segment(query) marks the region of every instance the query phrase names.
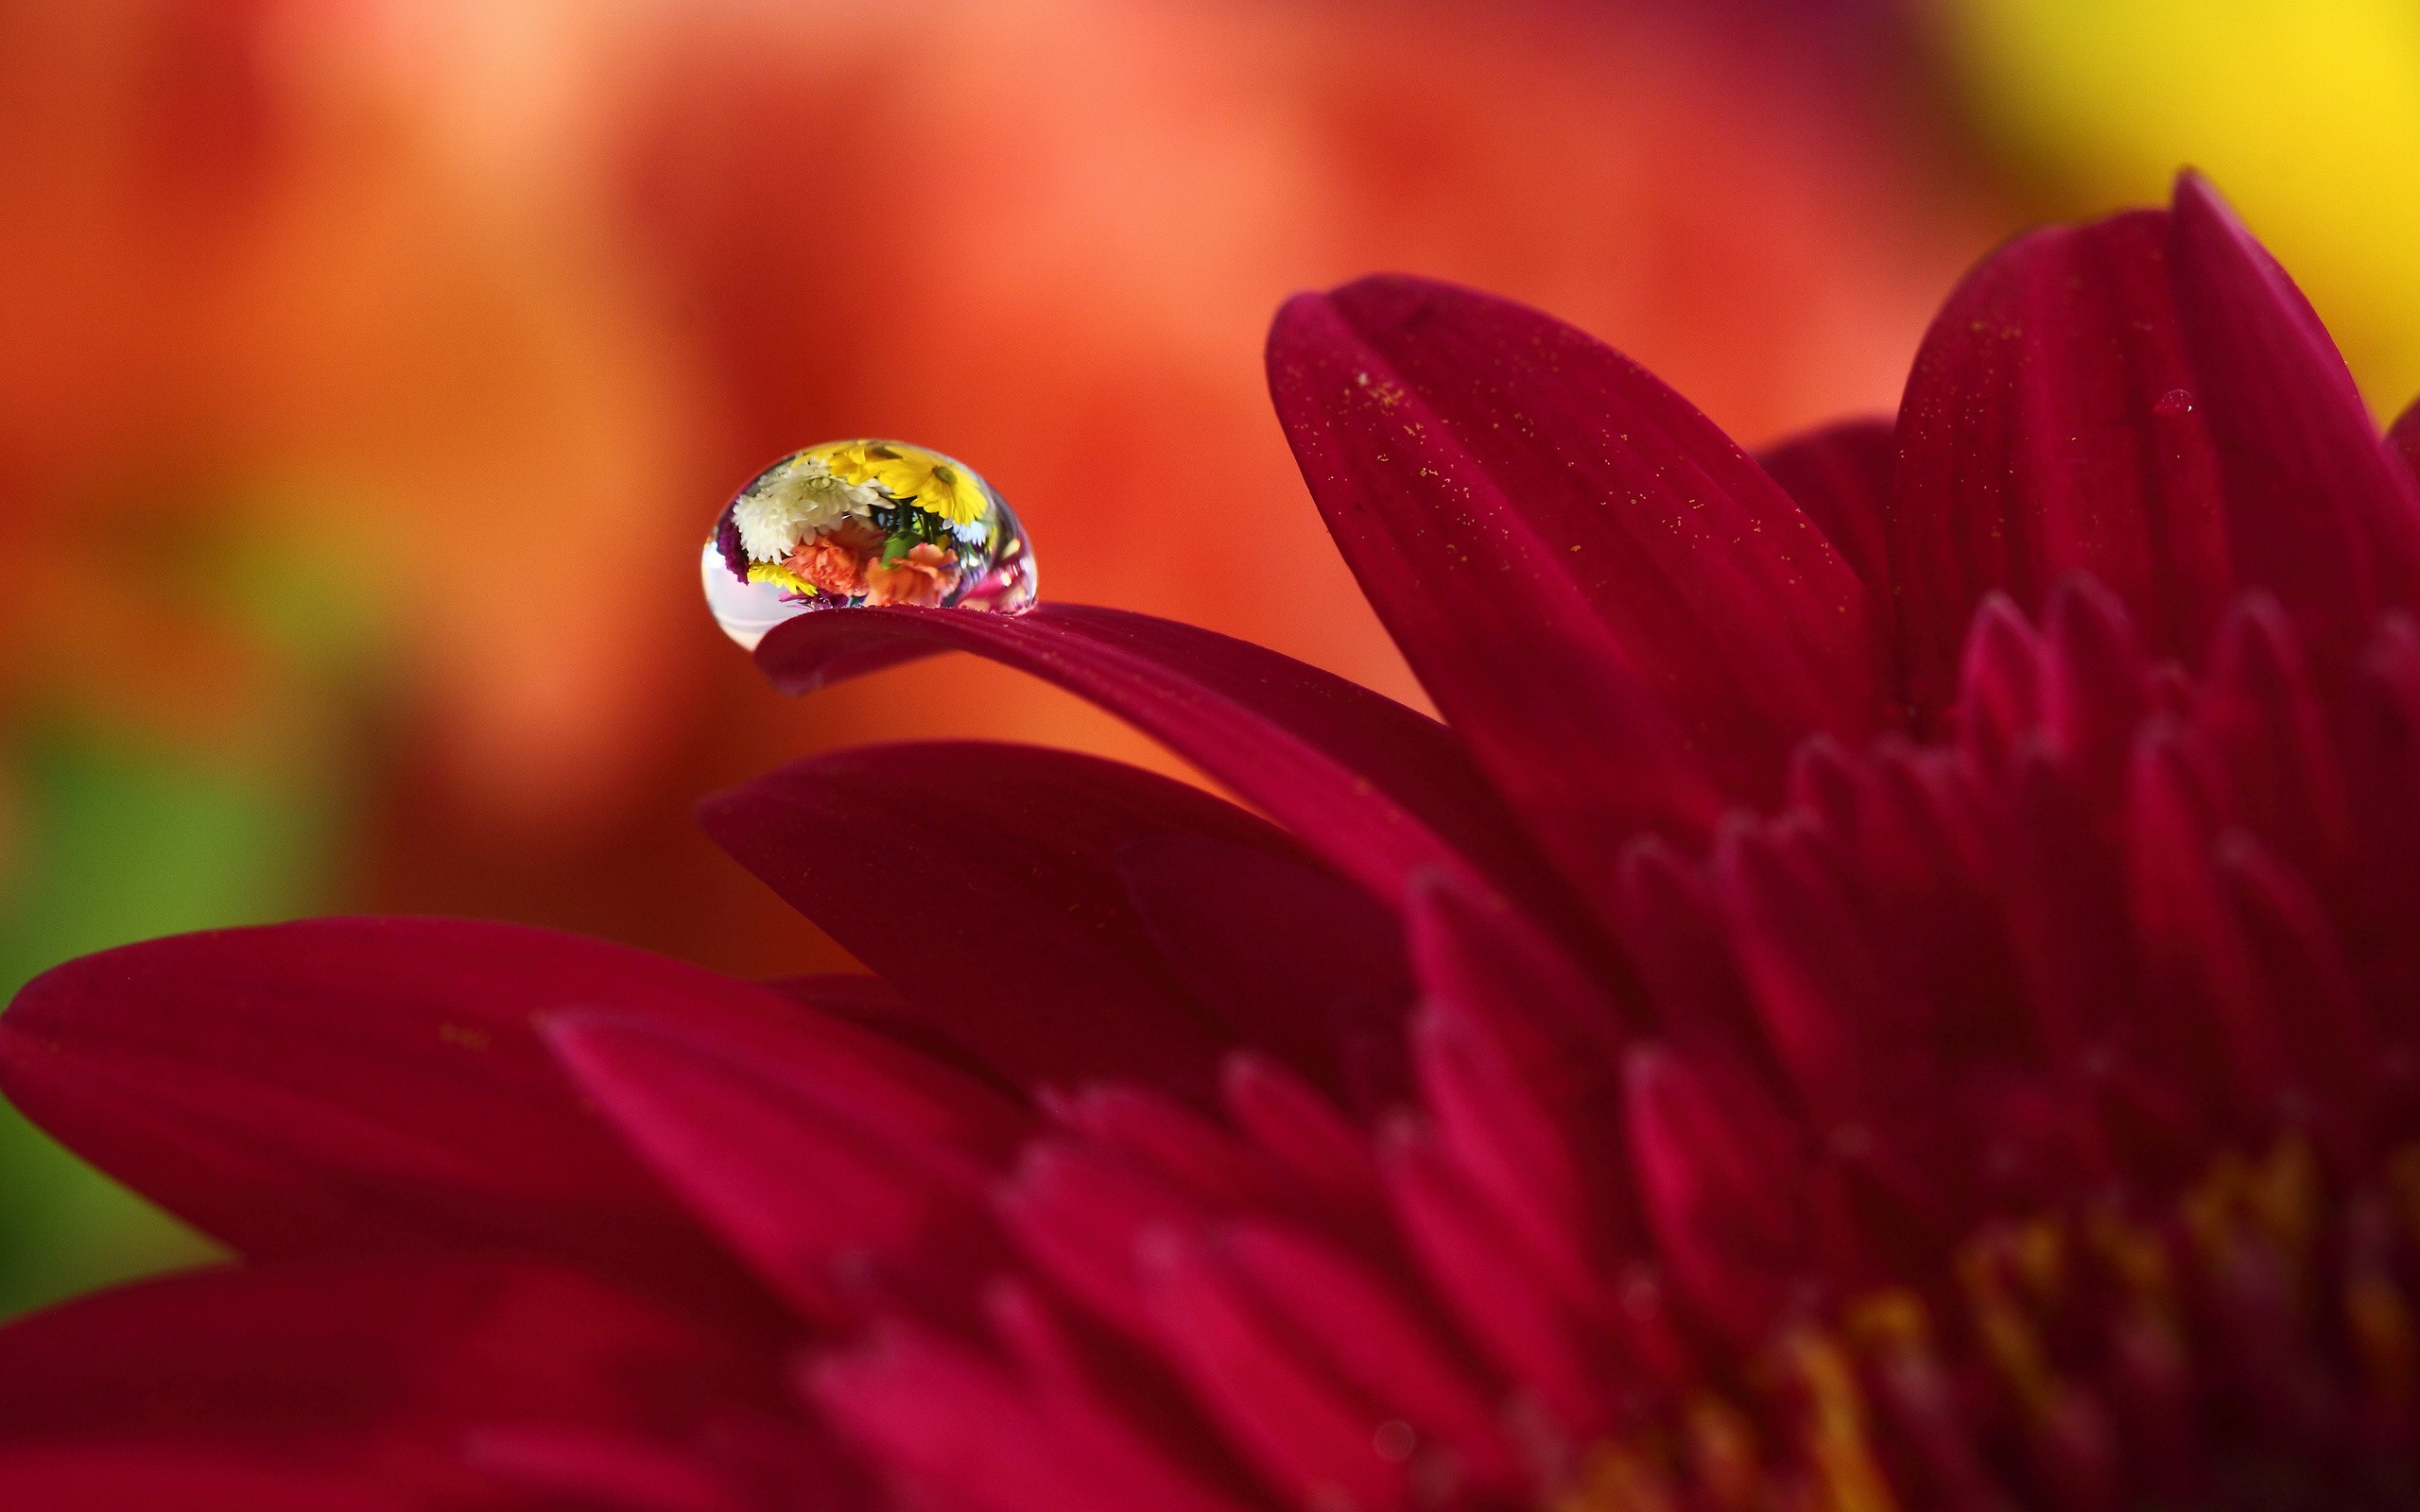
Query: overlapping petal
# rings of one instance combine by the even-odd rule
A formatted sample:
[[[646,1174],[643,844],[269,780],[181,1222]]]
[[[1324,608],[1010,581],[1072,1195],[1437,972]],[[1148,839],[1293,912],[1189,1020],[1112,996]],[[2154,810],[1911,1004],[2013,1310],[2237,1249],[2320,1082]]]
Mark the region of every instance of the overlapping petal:
[[[1289,302],[1273,327],[1268,354],[1273,398],[1312,490],[1351,566],[1426,688],[1536,833],[1576,878],[1601,890],[1616,844],[1642,827],[1699,836],[1726,801],[1772,798],[1789,747],[1813,730],[1862,735],[1887,721],[1880,605],[1788,495],[1696,409],[1617,352],[1542,315],[1487,296],[1415,279],[1386,276]]]
[[[2125,597],[2164,654],[2198,658],[2233,577],[2220,466],[2171,286],[2169,215],[2147,211],[2028,233],[1984,261],[1951,295],[1918,352],[1900,412],[1889,542],[1911,700],[1934,723],[1956,696],[1959,655],[1977,607],[1995,591],[2034,610],[2063,575],[2090,571]]]
[[[1452,731],[1378,694],[1257,645],[1151,616],[1086,606],[1046,604],[1018,616],[965,614],[908,608],[803,616],[774,628],[756,651],[758,664],[785,692],[803,693],[841,679],[950,648],[975,652],[1053,682],[1125,718],[1284,823],[1337,869],[1384,898],[1397,898],[1411,876],[1426,868],[1470,868],[1548,913],[1562,906],[1539,862]]]
[[[867,1506],[865,1484],[784,1410],[778,1346],[568,1270],[511,1261],[381,1257],[212,1270],[144,1283],[64,1305],[0,1332],[0,1504],[94,1512],[150,1512],[163,1506],[216,1512],[479,1510],[540,1504],[608,1505],[657,1512],[736,1512],[769,1505],[756,1495],[768,1474],[792,1483],[793,1505]],[[575,1466],[614,1455],[625,1470],[614,1501],[582,1501]],[[559,1447],[550,1463],[522,1452],[543,1440]]]
[[[977,1275],[987,1263],[983,1192],[1026,1127],[1027,1118],[1006,1100],[992,1108],[969,1095],[945,1104],[903,1099],[890,1088],[868,1089],[836,1074],[821,1045],[777,1023],[710,1026],[625,1013],[584,1012],[562,1016],[548,1024],[548,1038],[583,1089],[639,1153],[766,1282],[807,1317],[840,1325],[883,1303],[918,1299],[917,1288],[938,1269],[944,1280]]]
[[[1204,887],[1264,886],[1271,874],[1295,879],[1305,924],[1324,915],[1381,954],[1370,919],[1279,830],[1200,789],[1117,764],[1032,747],[942,744],[854,749],[808,759],[708,801],[700,811],[707,831],[731,853],[913,1001],[938,1031],[1021,1082],[1123,1074],[1206,1082],[1217,1055],[1241,1042],[1298,1054],[1332,1070],[1335,1053],[1328,1026],[1300,1022],[1286,1002],[1224,990],[1197,995],[1201,953],[1218,947],[1198,933],[1224,922],[1198,909],[1182,918],[1166,902],[1144,912],[1158,870],[1188,866]],[[1247,946],[1262,954],[1264,976],[1296,954],[1330,947],[1313,932],[1260,932]],[[1299,989],[1332,971],[1306,959]]]
[[[2334,343],[2292,282],[2199,175],[2187,172],[2178,180],[2169,233],[2177,301],[2212,435],[2222,459],[2227,520],[2238,580],[2273,592],[2323,654],[2344,655],[2366,634],[2379,609],[2420,601],[2420,483],[2394,464]]]
[[[531,1028],[533,1017],[575,1006],[648,1007],[673,1016],[790,1011],[752,986],[641,952],[545,931],[454,920],[354,918],[207,933],[132,945],[69,963],[29,984],[0,1022],[0,1080],[19,1108],[90,1160],[251,1258],[468,1246],[520,1249],[686,1290],[749,1295],[728,1262],[583,1108]],[[851,1064],[881,1064],[879,1044],[838,1022],[829,1027]]]
[[[1866,586],[1877,610],[1887,620],[1892,595],[1888,536],[1892,489],[1896,461],[1895,424],[1889,417],[1841,421],[1790,438],[1761,454],[1756,460],[1786,491]]]

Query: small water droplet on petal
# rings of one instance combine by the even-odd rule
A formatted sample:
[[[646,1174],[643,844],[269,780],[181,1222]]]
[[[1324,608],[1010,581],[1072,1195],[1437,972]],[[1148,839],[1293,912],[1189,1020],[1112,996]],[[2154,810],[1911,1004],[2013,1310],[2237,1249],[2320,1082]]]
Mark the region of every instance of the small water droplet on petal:
[[[1016,516],[986,480],[963,464],[924,448],[895,441],[856,439],[824,443],[791,454],[764,470],[726,505],[701,552],[701,571],[708,605],[726,634],[751,651],[774,626],[806,613],[892,604],[1014,612],[1034,603],[1038,579],[1031,546]]]
[[[2153,412],[2161,417],[2172,419],[2192,413],[2194,409],[2194,397],[2190,391],[2183,388],[2172,388],[2162,395],[2153,404]]]

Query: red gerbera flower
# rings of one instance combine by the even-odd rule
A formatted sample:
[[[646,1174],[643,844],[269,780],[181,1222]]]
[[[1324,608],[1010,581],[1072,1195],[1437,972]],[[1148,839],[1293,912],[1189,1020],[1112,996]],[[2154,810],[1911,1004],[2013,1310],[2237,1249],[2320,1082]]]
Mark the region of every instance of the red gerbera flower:
[[[767,637],[759,662],[789,690],[949,646],[1019,664],[1132,718],[1269,816],[1132,769],[1040,748],[925,745],[816,757],[705,805],[709,832],[879,974],[750,985],[611,946],[514,928],[418,920],[328,920],[157,941],[78,961],[28,987],[0,1026],[9,1092],[56,1134],[236,1248],[246,1263],[90,1297],[0,1332],[0,1501],[48,1507],[904,1507],[938,1512],[2411,1506],[2420,1490],[2420,479],[2377,436],[2327,337],[2281,271],[2191,177],[2171,208],[2022,237],[1967,280],[1927,338],[1897,421],[1840,425],[1754,462],[1648,373],[1575,331],[1481,294],[1390,277],[1289,304],[1270,344],[1276,402],[1329,525],[1447,724],[1247,644],[1126,612],[1050,606],[1018,617],[902,608],[802,617]]]

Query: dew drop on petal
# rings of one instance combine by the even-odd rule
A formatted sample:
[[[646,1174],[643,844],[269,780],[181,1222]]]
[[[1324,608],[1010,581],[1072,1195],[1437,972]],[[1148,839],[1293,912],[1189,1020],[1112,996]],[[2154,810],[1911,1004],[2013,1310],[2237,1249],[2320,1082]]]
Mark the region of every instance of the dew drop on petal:
[[[1015,514],[981,475],[942,454],[897,441],[857,439],[824,443],[791,454],[764,470],[725,506],[702,549],[701,570],[707,602],[722,629],[751,651],[773,627],[802,614],[863,607],[904,605],[1014,612],[1034,603],[1038,582],[1031,546]]]

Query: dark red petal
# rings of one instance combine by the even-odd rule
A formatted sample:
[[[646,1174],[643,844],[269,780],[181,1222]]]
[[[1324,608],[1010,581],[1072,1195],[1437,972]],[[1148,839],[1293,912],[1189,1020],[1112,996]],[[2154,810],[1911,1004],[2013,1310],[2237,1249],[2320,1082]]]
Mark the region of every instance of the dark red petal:
[[[632,1007],[667,1015],[796,1012],[753,986],[623,947],[528,928],[434,919],[337,919],[195,935],[131,945],[65,964],[26,987],[0,1023],[0,1080],[26,1113],[110,1173],[254,1258],[439,1246],[507,1246],[684,1288],[753,1291],[579,1101],[530,1028],[533,1016],[574,1006]],[[834,1022],[845,1043],[879,1046],[870,1036]]]
[[[2420,480],[2420,399],[2407,407],[2389,431],[2388,439],[2391,446],[2403,460],[2416,480]]]
[[[2091,572],[2121,595],[2158,653],[2196,658],[2231,578],[2214,454],[2169,284],[2166,215],[2139,211],[2087,225],[2044,229],[2015,240],[1971,271],[1936,318],[1913,366],[1899,417],[1891,550],[1910,699],[1928,725],[1950,706],[1970,620],[1987,593],[2004,592],[2028,612],[2038,611],[2052,582],[2070,573]]]
[[[1370,1202],[1377,1194],[1376,1175],[1366,1136],[1311,1087],[1282,1066],[1259,1057],[1241,1053],[1228,1057],[1221,1074],[1222,1102],[1232,1121],[1259,1149],[1296,1180],[1332,1199],[1358,1205]]]
[[[1269,362],[1273,397],[1307,481],[1351,566],[1426,688],[1539,836],[1584,884],[1609,884],[1613,847],[1642,825],[1702,833],[1726,798],[1773,795],[1789,747],[1812,729],[1865,733],[1883,720],[1879,627],[1869,593],[1781,490],[1696,410],[1625,358],[1570,328],[1510,302],[1429,282],[1388,276],[1289,301],[1270,333]]]
[[[1701,870],[1660,838],[1645,837],[1626,850],[1620,875],[1618,938],[1628,963],[1639,978],[1666,1035],[1691,1045],[1714,1039],[1741,1051],[1762,1042],[1749,993],[1730,947],[1722,919]]]
[[[882,1329],[855,1351],[818,1362],[807,1386],[829,1418],[875,1452],[911,1492],[905,1504],[994,1512],[1240,1512],[1251,1504],[1215,1486],[1139,1435],[1113,1407],[1068,1376],[1040,1382],[924,1330],[896,1326]]]
[[[2047,651],[2038,634],[2005,594],[1987,593],[1975,613],[1959,669],[1955,714],[1958,747],[1982,774],[1997,775],[2014,746],[2038,729],[2045,717]]]
[[[1347,1250],[1302,1231],[1256,1221],[1231,1226],[1219,1233],[1219,1252],[1292,1334],[1354,1389],[1407,1421],[1425,1439],[1441,1437],[1461,1461],[1462,1475],[1495,1483],[1510,1478],[1514,1461],[1485,1392],[1489,1383],[1399,1296],[1392,1283]]]
[[[1499,901],[1474,897],[1442,879],[1416,894],[1407,925],[1425,1004],[1410,1039],[1415,1069],[1439,1145],[1473,1194],[1498,1215],[1541,1268],[1576,1298],[1594,1297],[1598,1266],[1636,1232],[1618,1147],[1616,1067],[1627,1031],[1585,972]]]
[[[1400,930],[1392,913],[1361,889],[1304,860],[1255,848],[1191,835],[1168,834],[1139,839],[1124,847],[1116,858],[1135,910],[1178,980],[1242,1041],[1266,1051],[1337,1089],[1360,1040],[1396,1040],[1412,994]]]
[[[929,1262],[933,1249],[948,1247],[953,1269],[982,1263],[986,1179],[1003,1166],[1026,1119],[1004,1102],[994,1108],[974,1092],[943,1102],[890,1082],[873,1068],[835,1057],[828,1045],[771,1024],[743,1034],[623,1014],[576,1013],[551,1021],[547,1036],[577,1079],[644,1159],[772,1288],[811,1318],[845,1322],[899,1282],[890,1269]]]
[[[2130,754],[2133,736],[2148,708],[2148,669],[2125,607],[2093,577],[2067,577],[2053,585],[2045,609],[2042,708],[2044,730],[2053,750],[2103,801],[2113,801]]]
[[[2420,483],[2392,460],[2334,343],[2289,277],[2241,226],[2205,180],[2189,171],[2177,180],[2171,231],[2171,268],[2181,319],[2200,382],[2197,392],[2223,460],[2228,526],[2238,581],[2271,588],[2324,658],[2350,657],[2382,605],[2410,605],[2420,593]]]
[[[1391,900],[1425,867],[1476,868],[1526,901],[1547,899],[1557,890],[1454,735],[1431,719],[1357,684],[1249,643],[1150,616],[1078,605],[1046,604],[1017,616],[899,608],[801,616],[770,632],[756,653],[759,665],[784,692],[802,693],[878,665],[950,649],[972,651],[1055,683],[1134,724],[1286,825],[1343,874]]]
[[[968,743],[851,748],[802,761],[704,802],[699,812],[709,835],[863,962],[908,995],[947,1036],[1022,1082],[1115,1075],[1201,1079],[1236,1035],[1185,989],[1133,907],[1118,859],[1132,843],[1177,835],[1228,844],[1303,863],[1295,846],[1268,823],[1201,790],[1121,765],[1046,748]]]
[[[1478,1204],[1431,1141],[1417,1125],[1403,1122],[1382,1131],[1380,1169],[1401,1229],[1432,1287],[1470,1336],[1508,1376],[1530,1392],[1572,1432],[1596,1429],[1601,1402],[1590,1356],[1576,1319],[1525,1251],[1506,1240],[1501,1222]]]
[[[1681,1292],[1737,1345],[1758,1344],[1796,1286],[1817,1268],[1804,1191],[1809,1175],[1786,1115],[1769,1102],[1750,1075],[1721,1063],[1651,1046],[1629,1057],[1624,1102],[1629,1125],[1628,1146],[1659,1251]]]
[[[1866,586],[1877,607],[1891,604],[1888,524],[1896,455],[1894,422],[1887,417],[1842,421],[1790,438],[1759,455],[1758,462],[1783,488]]]
[[[1037,1142],[995,1199],[1001,1219],[1037,1268],[1094,1313],[1136,1335],[1149,1335],[1150,1323],[1132,1263],[1138,1235],[1156,1227],[1187,1225],[1202,1220],[1210,1211],[1199,1198],[1109,1150],[1072,1141]]]
[[[0,1449],[0,1504],[31,1509],[70,1509],[74,1512],[460,1512],[495,1505],[490,1498],[479,1493],[431,1491],[395,1486],[373,1472],[277,1463],[264,1464],[211,1449],[161,1449],[112,1444],[39,1445]]]
[[[832,972],[761,979],[758,985],[813,1011],[848,1021],[1012,1096],[1024,1096],[1024,1087],[952,1037],[943,1014],[935,1014],[879,977],[866,972]]]
[[[782,1407],[778,1337],[756,1340],[566,1271],[519,1263],[436,1259],[321,1262],[195,1272],[86,1297],[0,1330],[0,1494],[9,1507],[230,1506],[231,1486],[256,1486],[260,1506],[485,1507],[513,1504],[465,1451],[467,1437],[491,1423],[613,1435],[694,1465],[693,1485],[729,1477],[706,1441],[752,1423],[771,1429]],[[824,1488],[841,1507],[862,1504],[844,1482]],[[325,1502],[279,1501],[298,1487],[327,1490]],[[130,1490],[157,1476],[160,1499],[143,1503]],[[38,1501],[12,1494],[32,1486],[52,1493]],[[180,1465],[193,1476],[189,1489],[173,1479]]]
[[[1321,1369],[1290,1328],[1270,1316],[1199,1239],[1170,1231],[1152,1235],[1140,1246],[1140,1266],[1150,1314],[1172,1363],[1204,1410],[1287,1503],[1309,1504],[1327,1495],[1378,1512],[1407,1504],[1406,1467],[1376,1452],[1373,1439],[1385,1418]]]

